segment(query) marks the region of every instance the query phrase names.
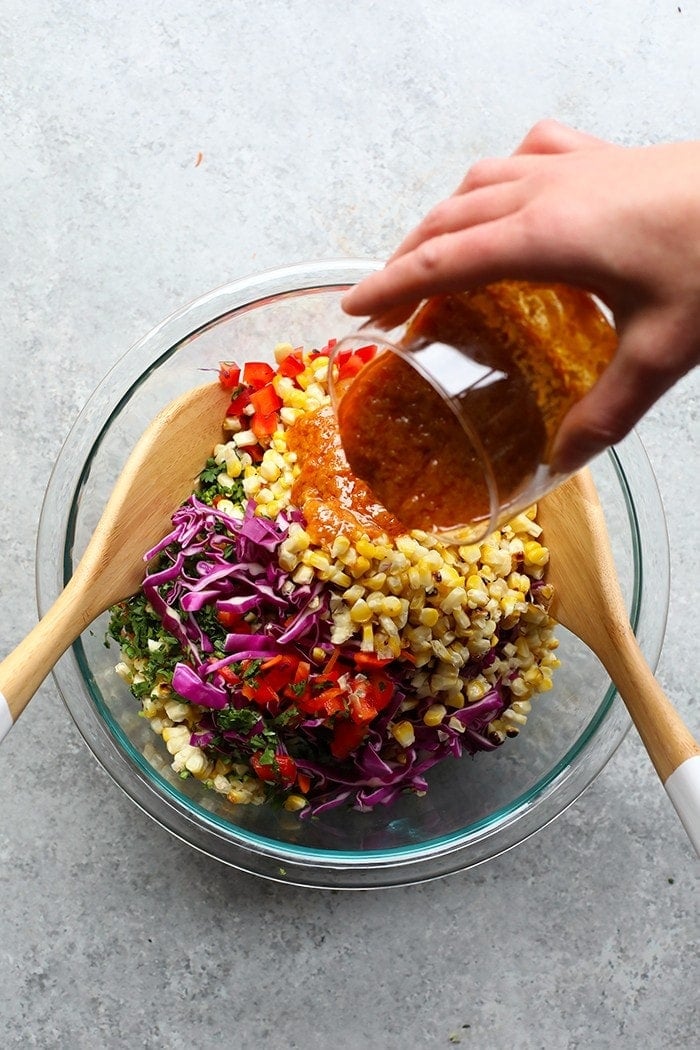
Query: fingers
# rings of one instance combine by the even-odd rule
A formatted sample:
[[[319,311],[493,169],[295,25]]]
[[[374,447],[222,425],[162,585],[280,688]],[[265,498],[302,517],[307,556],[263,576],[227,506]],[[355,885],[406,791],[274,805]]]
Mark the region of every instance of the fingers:
[[[615,357],[590,392],[569,411],[558,433],[553,450],[551,465],[555,472],[570,473],[578,469],[596,455],[623,438],[657,400],[682,374],[684,370],[668,364],[664,350],[670,335],[669,330],[640,316],[631,330],[622,337]]]
[[[557,121],[549,119],[545,119],[535,124],[530,130],[514,152],[514,155],[531,154],[548,154],[568,152],[583,149],[598,148],[610,145],[603,140],[589,134],[579,131]]]
[[[463,290],[473,285],[485,283],[508,276],[514,278],[525,276],[525,270],[537,279],[537,261],[527,263],[531,253],[526,242],[522,225],[514,214],[464,230],[446,233],[419,244],[416,249],[397,257],[382,270],[372,274],[348,292],[342,302],[343,310],[352,315],[371,315],[436,294]]]
[[[485,187],[467,194],[449,197],[434,207],[416,228],[411,231],[393,254],[390,261],[415,249],[419,244],[447,233],[453,233],[483,223],[494,221],[516,211],[522,201],[522,193],[517,183],[507,182],[499,185]]]

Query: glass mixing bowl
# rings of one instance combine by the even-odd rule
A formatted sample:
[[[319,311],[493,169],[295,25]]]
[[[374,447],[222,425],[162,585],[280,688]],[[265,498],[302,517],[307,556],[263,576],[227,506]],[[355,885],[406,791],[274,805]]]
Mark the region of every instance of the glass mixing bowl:
[[[169,768],[169,757],[114,668],[119,651],[105,646],[107,614],[92,625],[58,663],[53,673],[65,704],[93,754],[127,795],[160,825],[196,849],[247,872],[300,885],[341,888],[367,888],[420,882],[479,864],[512,847],[546,825],[575,800],[609,760],[630,726],[628,716],[598,660],[574,637],[559,629],[561,662],[552,691],[536,698],[525,730],[494,752],[446,761],[429,773],[430,791],[422,798],[407,794],[391,807],[378,806],[370,814],[338,809],[307,822],[277,807],[234,806],[193,779],[182,780]],[[62,448],[48,486],[42,510],[37,547],[37,591],[42,615],[72,575],[131,448],[157,411],[176,395],[202,382],[221,360],[271,359],[276,342],[319,346],[349,330],[339,302],[344,290],[380,264],[345,260],[298,265],[261,274],[214,290],[168,318],[122,357],[91,396]],[[631,621],[648,663],[656,667],[664,634],[669,586],[668,547],[663,510],[653,474],[639,439],[633,434],[614,450],[596,459],[592,468],[606,514],[621,583]]]

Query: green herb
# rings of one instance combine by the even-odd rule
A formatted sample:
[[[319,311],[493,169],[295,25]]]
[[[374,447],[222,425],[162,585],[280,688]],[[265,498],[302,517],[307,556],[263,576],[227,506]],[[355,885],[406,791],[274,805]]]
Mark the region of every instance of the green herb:
[[[255,711],[249,708],[236,709],[234,708],[228,708],[215,712],[214,718],[217,725],[221,730],[228,731],[235,731],[244,735],[250,732],[260,719],[260,715]]]

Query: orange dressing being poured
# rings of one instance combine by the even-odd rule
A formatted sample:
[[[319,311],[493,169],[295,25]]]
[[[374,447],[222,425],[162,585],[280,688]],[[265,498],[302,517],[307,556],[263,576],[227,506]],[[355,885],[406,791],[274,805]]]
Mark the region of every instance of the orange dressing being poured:
[[[337,414],[342,445],[352,471],[366,482],[376,499],[393,512],[406,528],[449,530],[491,518],[489,478],[494,480],[500,508],[514,507],[528,491],[535,475],[546,471],[553,440],[567,410],[589,390],[613,355],[617,343],[614,331],[588,294],[565,286],[547,287],[517,282],[501,282],[469,293],[437,297],[424,304],[408,325],[399,346],[409,357],[415,355],[416,369],[403,357],[388,350],[378,355],[338,391]],[[418,370],[424,350],[437,347],[445,362],[469,363],[470,383],[447,398]],[[450,389],[450,374],[435,376],[445,391]]]

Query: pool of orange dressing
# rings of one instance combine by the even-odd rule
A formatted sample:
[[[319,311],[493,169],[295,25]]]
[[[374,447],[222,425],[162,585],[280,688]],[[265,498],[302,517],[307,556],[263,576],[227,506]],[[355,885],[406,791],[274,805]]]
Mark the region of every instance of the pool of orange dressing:
[[[337,535],[344,535],[353,542],[364,533],[374,540],[383,534],[392,537],[406,531],[397,518],[393,515],[374,497],[366,484],[358,479],[350,469],[342,447],[335,415],[331,407],[323,407],[300,418],[287,432],[287,447],[296,454],[300,472],[293,485],[292,501],[301,511],[306,523],[306,529],[314,542],[329,550]]]

